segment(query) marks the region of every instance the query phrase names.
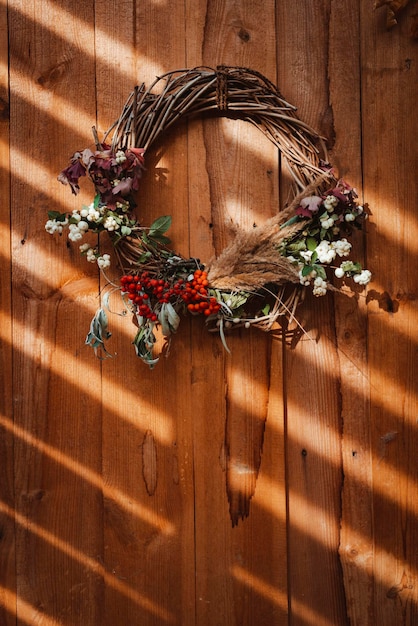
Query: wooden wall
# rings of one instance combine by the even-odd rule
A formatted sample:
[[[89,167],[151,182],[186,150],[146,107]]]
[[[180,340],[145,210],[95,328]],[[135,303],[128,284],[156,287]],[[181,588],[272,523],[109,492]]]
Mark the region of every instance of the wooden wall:
[[[0,361],[2,374],[0,396],[0,624],[23,626],[413,626],[418,623],[417,326],[418,197],[417,174],[417,42],[411,30],[418,8],[411,1],[392,30],[385,29],[385,9],[374,10],[373,0],[184,0],[1,0],[0,5],[0,189]],[[299,116],[328,137],[332,161],[372,208],[366,238],[356,239],[356,252],[375,275],[366,297],[309,299],[297,314],[307,333],[293,349],[284,338],[245,331],[229,339],[231,355],[195,320],[183,320],[170,355],[151,372],[134,356],[130,322],[113,315],[111,349],[118,356],[100,363],[83,342],[98,301],[98,277],[74,247],[44,231],[47,209],[70,210],[90,201],[91,190],[86,184],[80,201],[55,180],[73,152],[92,143],[91,125],[103,132],[118,115],[133,86],[171,69],[220,64],[247,66],[264,73],[299,110]],[[172,240],[181,252],[207,258],[224,247],[234,222],[249,227],[274,213],[286,189],[275,150],[257,131],[243,122],[199,120],[170,134],[154,154],[141,190],[140,211],[145,223],[165,213],[173,214]]]

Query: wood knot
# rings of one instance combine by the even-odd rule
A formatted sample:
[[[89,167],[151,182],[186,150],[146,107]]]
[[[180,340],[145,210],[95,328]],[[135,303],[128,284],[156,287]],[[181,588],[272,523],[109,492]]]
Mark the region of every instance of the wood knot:
[[[241,27],[238,33],[238,37],[244,42],[246,43],[250,41],[250,33],[245,29]]]
[[[73,57],[73,53],[69,52],[64,57],[61,61],[59,61],[47,69],[39,76],[37,80],[38,84],[45,88],[50,88],[56,85],[62,80],[66,73],[69,67]]]

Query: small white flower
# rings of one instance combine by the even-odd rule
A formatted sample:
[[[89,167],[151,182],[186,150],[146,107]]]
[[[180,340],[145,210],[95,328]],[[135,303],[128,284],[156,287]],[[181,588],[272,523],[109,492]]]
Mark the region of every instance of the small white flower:
[[[309,285],[311,282],[311,280],[316,278],[317,274],[316,270],[313,270],[308,274],[304,276],[302,273],[302,268],[300,271],[299,269],[299,274],[300,284],[304,285],[305,286]]]
[[[309,274],[304,276],[302,274],[302,270],[300,270],[299,273],[300,284],[304,285],[305,286],[309,285],[311,281],[311,278]]]
[[[119,164],[120,164],[126,161],[127,159],[124,152],[120,150],[116,153],[115,158],[116,162]]]
[[[77,225],[79,230],[84,232],[88,230],[89,229],[89,225],[86,221],[82,220],[80,220]]]
[[[70,224],[69,227],[69,231],[68,237],[71,241],[75,242],[80,240],[83,236],[83,232],[79,229],[78,225],[74,224]]]
[[[322,240],[315,250],[317,252],[318,258],[321,263],[330,263],[334,260],[336,255],[336,251],[332,248],[330,242],[326,241],[327,240]]]
[[[348,222],[352,222],[354,221],[356,216],[352,213],[347,213],[345,216],[345,221]]]
[[[119,225],[116,220],[113,216],[108,216],[104,222],[103,226],[106,230],[110,231],[114,231],[118,229]]]
[[[69,232],[68,237],[71,241],[76,242],[82,239],[83,235],[83,233],[77,229],[78,230],[73,230]]]
[[[353,278],[354,282],[361,285],[365,285],[369,283],[371,279],[371,272],[368,270],[362,270],[360,274],[356,274]]]
[[[326,230],[333,227],[334,221],[331,217],[330,218],[323,220],[321,220],[321,227]]]
[[[323,279],[321,277],[317,277],[314,281],[313,295],[318,296],[322,296],[326,294],[327,290],[327,282]]]
[[[104,269],[110,266],[110,256],[109,254],[105,254],[103,255],[98,257],[97,259],[97,263],[100,269]]]
[[[73,210],[72,213],[72,218],[76,220],[78,223],[81,219],[81,216],[78,210]]]
[[[313,252],[314,251],[307,250],[306,251],[302,251],[300,252],[300,256],[308,263],[310,262]]]
[[[335,269],[335,276],[338,278],[342,278],[345,274],[344,270],[340,267],[339,267]]]
[[[334,242],[332,242],[331,246],[341,258],[343,256],[348,256],[351,250],[351,244],[347,241],[346,237],[342,239]]]
[[[84,207],[80,212],[80,217],[82,218],[86,218],[88,216],[89,212],[88,208]]]
[[[87,252],[87,250],[91,249],[89,244],[88,243],[84,243],[79,246],[80,253]]]
[[[89,207],[87,216],[86,217],[88,221],[92,222],[96,222],[100,219],[101,215],[99,211],[93,207],[91,207],[93,206]]]
[[[53,234],[57,233],[61,234],[63,230],[63,226],[67,225],[68,221],[69,220],[62,221],[52,220],[48,220],[45,224],[45,229],[49,234]]]
[[[88,262],[95,263],[96,261],[96,256],[95,252],[93,248],[89,248],[87,251],[86,256]]]
[[[359,215],[363,213],[364,209],[363,206],[359,205],[356,208],[357,212]]]
[[[323,203],[325,208],[328,212],[332,212],[334,208],[338,205],[338,200],[335,196],[331,195],[328,195],[325,199]]]

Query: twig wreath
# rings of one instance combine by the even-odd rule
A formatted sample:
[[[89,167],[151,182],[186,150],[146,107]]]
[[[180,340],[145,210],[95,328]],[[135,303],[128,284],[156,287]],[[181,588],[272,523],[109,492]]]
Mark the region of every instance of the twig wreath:
[[[70,185],[73,194],[79,193],[79,178],[88,175],[94,184],[95,196],[92,203],[70,213],[49,212],[45,228],[50,233],[61,233],[68,226],[70,241],[77,242],[91,232],[98,236],[97,244],[81,243],[80,250],[87,260],[97,264],[108,282],[103,297],[103,305],[94,316],[86,341],[102,359],[110,355],[103,342],[109,338],[107,313],[111,293],[119,292],[125,312],[131,312],[137,331],[133,342],[138,356],[152,368],[159,359],[153,354],[157,328],[168,339],[178,328],[181,315],[186,312],[203,316],[210,330],[217,330],[226,349],[225,329],[255,326],[269,332],[281,315],[291,318],[306,289],[312,289],[315,296],[321,296],[335,288],[329,281],[329,270],[339,279],[351,278],[360,285],[368,284],[371,273],[347,258],[352,247],[347,238],[355,227],[360,228],[367,215],[362,206],[356,203],[356,191],[336,175],[327,158],[323,139],[311,128],[297,117],[295,107],[284,100],[276,86],[258,72],[244,68],[220,66],[216,69],[200,68],[173,71],[157,78],[148,90],[143,83],[131,93],[120,116],[100,141],[94,128],[95,150],[87,149],[74,154],[68,167],[61,172],[57,180]],[[219,256],[204,264],[198,258],[185,258],[169,248],[170,241],[165,234],[171,224],[171,216],[160,217],[149,226],[140,225],[135,214],[137,195],[148,149],[174,124],[184,117],[218,115],[245,120],[255,125],[280,151],[294,181],[295,196],[289,205],[263,224],[248,232],[240,231],[232,242]],[[114,284],[105,276],[112,259],[109,254],[101,254],[99,237],[103,232],[110,237],[121,276],[119,284]]]

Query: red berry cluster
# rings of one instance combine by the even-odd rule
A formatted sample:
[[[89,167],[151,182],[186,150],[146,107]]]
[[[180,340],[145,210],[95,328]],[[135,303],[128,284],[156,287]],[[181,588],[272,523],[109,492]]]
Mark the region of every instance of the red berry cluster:
[[[218,312],[220,308],[220,305],[214,297],[209,297],[208,290],[209,283],[207,277],[207,272],[200,270],[196,270],[193,275],[193,279],[185,284],[184,290],[181,295],[186,304],[189,311],[197,313],[202,313],[207,316]]]
[[[180,278],[173,282],[162,279],[152,278],[146,270],[139,275],[125,275],[121,277],[121,291],[128,294],[128,298],[136,305],[138,314],[145,318],[155,322],[158,318],[152,306],[153,300],[160,304],[167,303],[174,298],[181,298],[186,304],[189,311],[197,313],[202,313],[207,316],[219,312],[220,306],[216,299],[209,296],[207,274],[201,270],[195,270],[192,281],[186,281]]]
[[[137,310],[140,316],[155,322],[159,318],[150,305],[150,296],[156,296],[159,302],[168,302],[171,294],[169,296],[167,289],[169,286],[167,281],[150,278],[149,273],[144,271],[139,275],[125,275],[120,278],[121,286],[121,291],[128,294],[128,298],[137,306]]]

